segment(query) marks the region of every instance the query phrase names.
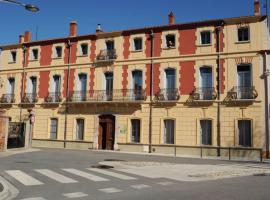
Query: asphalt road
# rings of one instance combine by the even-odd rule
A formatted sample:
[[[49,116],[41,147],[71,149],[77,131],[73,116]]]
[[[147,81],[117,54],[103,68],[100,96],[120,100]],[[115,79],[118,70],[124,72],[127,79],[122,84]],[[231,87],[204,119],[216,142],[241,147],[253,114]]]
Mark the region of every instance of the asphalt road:
[[[129,154],[106,152],[53,149],[41,149],[41,151],[32,152],[14,155],[0,158],[0,175],[3,177],[19,190],[19,194],[16,199],[45,200],[79,199],[92,200],[136,200],[153,200],[180,200],[185,199],[208,200],[270,200],[270,174],[266,174],[262,176],[249,176],[206,181],[192,182],[178,181],[165,178],[156,178],[156,179],[110,170],[110,174],[102,174],[88,169],[102,161],[110,159],[141,162],[145,161],[202,165],[208,164],[217,165],[227,164],[232,162],[226,161],[186,158],[179,158],[155,156]]]

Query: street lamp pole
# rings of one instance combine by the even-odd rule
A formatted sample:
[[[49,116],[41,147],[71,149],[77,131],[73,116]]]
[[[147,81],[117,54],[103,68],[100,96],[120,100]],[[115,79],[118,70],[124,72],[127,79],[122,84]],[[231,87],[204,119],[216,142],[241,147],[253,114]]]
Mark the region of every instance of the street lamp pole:
[[[0,0],[0,2],[9,3],[10,3],[20,6],[24,7],[25,9],[31,12],[38,12],[39,10],[40,9],[36,6],[31,4],[26,4],[13,0]]]

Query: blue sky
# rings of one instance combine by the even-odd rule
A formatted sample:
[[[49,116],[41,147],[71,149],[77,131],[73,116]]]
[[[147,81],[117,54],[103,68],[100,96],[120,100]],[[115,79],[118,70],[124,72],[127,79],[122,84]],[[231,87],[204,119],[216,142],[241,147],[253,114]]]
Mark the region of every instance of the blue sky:
[[[10,4],[0,2],[0,17],[1,21],[0,40],[0,44],[9,44],[18,42],[18,35],[22,33],[26,30],[32,31],[32,40],[36,40],[36,30],[38,26],[37,40],[60,37],[64,37],[68,35],[70,20],[76,20],[78,24],[78,34],[86,34],[95,32],[96,24],[101,23],[104,31],[120,30],[125,29],[167,24],[167,16],[170,11],[174,12],[177,23],[219,18],[242,16],[253,15],[253,0],[20,0],[21,2],[35,4],[40,8],[40,13],[32,13],[25,10],[21,7]]]

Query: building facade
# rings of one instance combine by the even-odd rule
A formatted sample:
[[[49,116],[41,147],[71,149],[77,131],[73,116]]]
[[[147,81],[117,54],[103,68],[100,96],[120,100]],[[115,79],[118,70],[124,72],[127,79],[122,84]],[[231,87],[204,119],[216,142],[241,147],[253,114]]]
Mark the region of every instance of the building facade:
[[[95,34],[85,35],[77,35],[77,22],[71,22],[68,37],[38,41],[31,41],[30,31],[21,36],[18,44],[2,46],[0,79],[1,83],[1,109],[4,109],[12,122],[27,120],[30,111],[36,117],[33,125],[33,145],[54,147],[107,149],[114,150],[163,153],[172,153],[174,145],[181,146],[186,154],[192,153],[192,148],[200,146],[225,147],[263,148],[267,152],[265,116],[269,115],[265,109],[265,87],[264,81],[261,77],[266,65],[265,53],[269,48],[269,36],[266,16],[260,15],[259,2],[255,1],[254,16],[242,17],[178,24],[174,22],[174,16],[170,12],[168,25],[103,33],[99,24]]]

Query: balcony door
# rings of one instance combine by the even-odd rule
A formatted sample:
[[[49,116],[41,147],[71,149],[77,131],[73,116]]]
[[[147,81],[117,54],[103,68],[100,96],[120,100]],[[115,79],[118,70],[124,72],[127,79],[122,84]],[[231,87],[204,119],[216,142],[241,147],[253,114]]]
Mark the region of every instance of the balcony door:
[[[114,41],[113,40],[110,40],[106,41],[106,49],[109,50],[113,50],[114,48]]]
[[[8,104],[9,103],[10,103],[12,102],[14,98],[15,84],[15,79],[13,78],[9,78],[8,81],[7,96],[6,96]]]
[[[132,87],[133,91],[132,94],[134,94],[134,97],[136,100],[141,98],[142,96],[142,71],[136,70],[137,71],[133,71],[132,74],[133,85]]]
[[[211,67],[201,67],[200,70],[200,90],[199,88],[200,95],[200,99],[204,100],[213,98],[212,97],[212,90],[213,86],[212,69]]]
[[[28,88],[29,95],[26,97],[28,97],[30,102],[33,102],[36,97],[37,91],[37,78],[33,76],[31,78],[30,76],[29,85],[29,90]]]
[[[55,75],[54,77],[53,75],[53,89],[52,93],[53,92],[52,96],[54,103],[56,100],[57,102],[60,96],[61,90],[61,80],[59,75]]]
[[[87,87],[87,75],[85,74],[79,74],[79,94],[80,100],[84,101],[86,99]]]
[[[112,101],[113,93],[113,74],[112,72],[108,72],[106,73],[105,74],[105,85],[106,89],[105,87],[106,92],[105,90],[106,94],[106,100],[110,101],[111,99]]]
[[[249,65],[238,65],[237,68],[237,83],[238,81],[237,90],[237,97],[240,99],[248,99],[252,96],[251,89],[252,85],[251,72],[251,66]]]
[[[166,93],[165,98],[168,100],[173,100],[175,99],[175,95],[176,81],[175,69],[166,69],[165,72],[165,81]]]

